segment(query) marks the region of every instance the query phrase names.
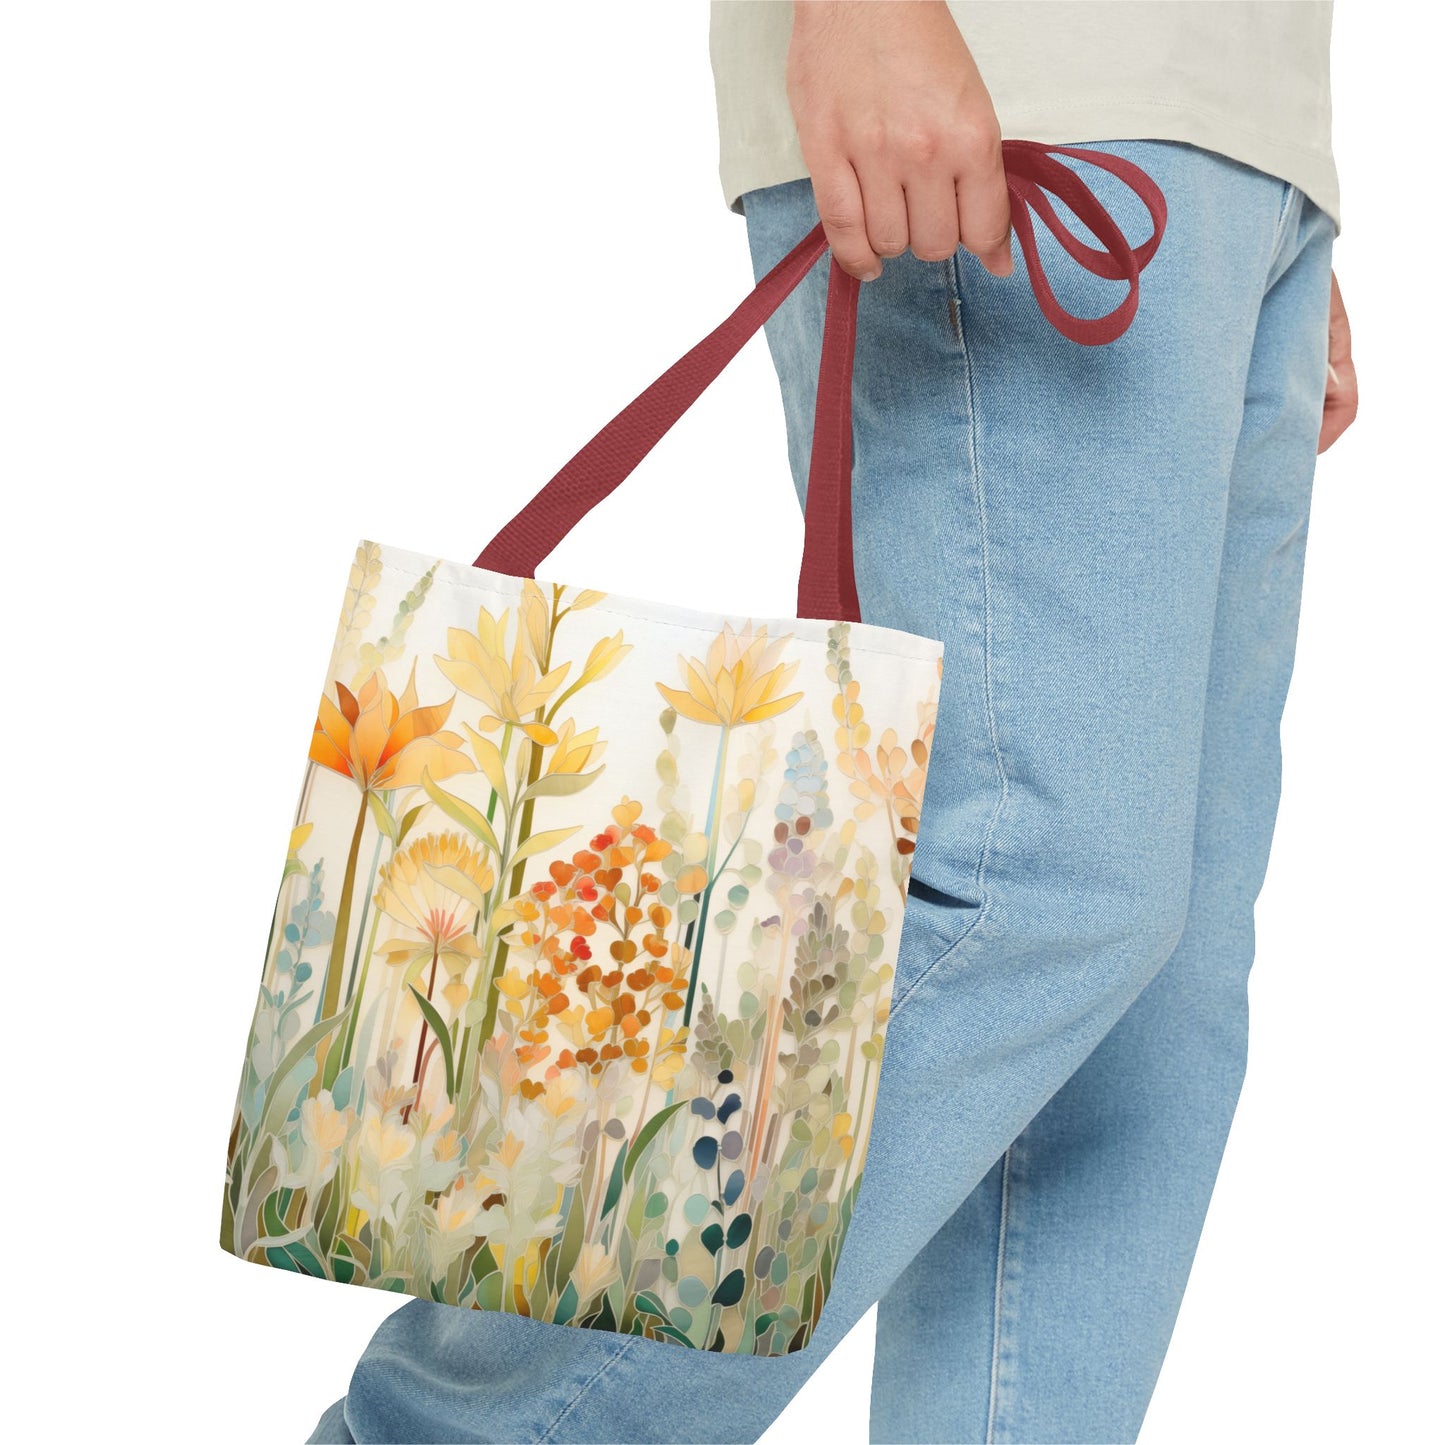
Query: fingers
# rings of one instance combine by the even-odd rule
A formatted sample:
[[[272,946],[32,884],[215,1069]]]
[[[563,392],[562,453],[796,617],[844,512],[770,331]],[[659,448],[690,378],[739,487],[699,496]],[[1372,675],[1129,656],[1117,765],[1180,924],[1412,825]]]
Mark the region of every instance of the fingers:
[[[964,163],[956,184],[956,194],[959,234],[964,247],[977,256],[985,269],[995,276],[1005,277],[1011,274],[1013,267],[1010,245],[1010,208],[1000,138],[996,132],[968,140]]]
[[[893,174],[879,167],[855,166],[863,201],[866,231],[872,251],[881,258],[896,257],[909,247],[910,225],[904,190]]]
[[[1332,446],[1354,421],[1358,412],[1358,385],[1353,361],[1350,328],[1337,278],[1332,274],[1328,350],[1329,360],[1318,452],[1322,453]]]
[[[830,170],[819,195],[819,212],[842,267],[865,281],[881,273],[881,260],[910,250],[922,261],[941,261],[950,258],[961,244],[976,255],[991,274],[1006,278],[1013,270],[1010,246],[1010,211],[1000,139],[995,131],[954,140],[949,154],[935,154],[920,141],[883,148],[877,153],[860,153]]]
[[[818,211],[833,255],[843,270],[863,281],[875,279],[881,272],[881,261],[869,238],[862,193],[857,176],[850,164],[839,164],[831,167],[821,179],[815,177],[814,188]]]
[[[1355,420],[1358,412],[1358,389],[1354,364],[1347,356],[1339,365],[1332,364],[1333,373],[1327,383],[1318,448],[1321,454],[1335,443]]]
[[[959,219],[953,178],[942,170],[910,181],[905,188],[907,215],[907,239],[909,247],[920,260],[939,261],[951,258],[960,243]]]

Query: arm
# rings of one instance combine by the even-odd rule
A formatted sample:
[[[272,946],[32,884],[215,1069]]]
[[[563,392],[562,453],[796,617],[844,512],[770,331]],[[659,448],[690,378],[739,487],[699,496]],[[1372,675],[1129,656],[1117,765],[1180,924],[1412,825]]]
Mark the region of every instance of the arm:
[[[991,100],[969,51],[943,0],[796,0],[788,61],[788,95],[829,243],[842,268],[866,281],[881,273],[881,259],[912,249],[921,260],[945,260],[962,243],[996,276],[1010,274],[1009,207],[1004,178],[999,126]]]

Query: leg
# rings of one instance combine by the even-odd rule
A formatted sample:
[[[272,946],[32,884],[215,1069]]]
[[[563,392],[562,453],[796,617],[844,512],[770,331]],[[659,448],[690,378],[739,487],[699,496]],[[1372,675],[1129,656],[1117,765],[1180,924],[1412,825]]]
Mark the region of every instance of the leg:
[[[960,291],[955,267],[900,259],[863,295],[855,404],[857,553],[865,617],[945,639],[949,651],[929,790],[863,1189],[829,1302],[807,1350],[768,1362],[413,1303],[386,1321],[355,1372],[343,1420],[358,1440],[734,1440],[758,1436],[827,1352],[956,1211],[1007,1145],[1096,1047],[1176,946],[1187,907],[1206,689],[1231,465],[1244,404],[1244,379],[1281,208],[1278,184],[1189,147],[1130,144],[1176,204],[1170,243],[1148,274],[1142,319],[1119,345],[1098,351],[1072,347],[1043,323],[1022,276]],[[825,277],[821,269],[769,326],[796,457],[809,430]],[[756,267],[769,266],[813,221],[806,185],[761,193],[748,220]],[[330,1417],[318,1439],[343,1438]]]
[[[1232,471],[1206,712],[1190,904],[1186,929],[1173,956],[1085,1064],[1026,1128],[998,1165],[881,1302],[874,1386],[874,1435],[883,1440],[1112,1441],[1135,1438],[1157,1378],[1193,1256],[1244,1073],[1253,904],[1263,880],[1279,795],[1279,720],[1292,667],[1324,371],[1332,227],[1311,203],[1294,193],[1284,220],[1250,362],[1243,426]],[[919,1400],[919,1378],[954,1381],[949,1410]]]

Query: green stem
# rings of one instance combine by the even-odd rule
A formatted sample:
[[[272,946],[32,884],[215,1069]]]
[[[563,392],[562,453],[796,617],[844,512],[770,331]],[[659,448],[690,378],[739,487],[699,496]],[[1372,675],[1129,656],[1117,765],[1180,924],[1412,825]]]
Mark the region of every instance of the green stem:
[[[846,1161],[838,1196],[840,1201],[846,1196],[849,1177],[854,1162],[862,1148],[863,1114],[867,1099],[869,1079],[872,1066],[872,1059],[866,1059],[861,1083],[858,1118],[854,1120],[853,1137],[853,1146]]]
[[[368,810],[368,794],[363,790],[347,861],[337,910],[333,940],[317,1022],[335,1016],[339,1008],[342,979],[344,974],[357,866]]]
[[[725,978],[727,937],[725,935],[719,954],[715,1000],[715,1006],[720,1006]],[[737,837],[718,870],[718,877],[724,876],[728,872],[732,859],[744,836],[751,813],[745,817]],[[710,900],[714,880],[710,880],[706,898]]]
[[[424,1071],[425,1049],[428,1032],[427,1020],[423,1015],[419,1037],[417,1053],[412,1082],[417,1092],[413,1104],[409,1104],[401,1111],[401,1122],[407,1124],[412,1108],[419,1104]],[[431,1001],[438,965],[438,949],[434,947],[426,993],[427,1000]]]
[[[372,913],[370,934],[367,943],[359,984],[352,997],[355,1001],[345,1034],[338,1073],[351,1061],[369,974],[370,964],[374,955],[374,946],[381,915],[379,908]]]
[[[374,885],[384,839],[383,834],[378,833],[358,930],[356,944],[352,959],[345,997],[348,1002],[355,990],[358,971],[362,956],[362,940],[371,911]],[[383,806],[387,805],[384,798]]]
[[[708,881],[702,896],[694,939],[691,944],[690,975],[682,1022],[684,1027],[690,1025],[698,981],[709,906],[716,877],[714,872],[722,817],[722,804],[726,772],[726,760],[730,730],[724,726],[721,731],[713,792],[709,808],[708,824],[709,846],[706,869]]]
[[[335,929],[322,996],[318,1005],[317,1022],[336,1017],[339,1009],[342,979],[346,961],[346,955],[359,852],[368,812],[368,794],[363,788],[356,823],[349,851],[335,923]],[[310,1087],[311,1094],[316,1095],[324,1085],[327,1056],[335,1042],[334,1033],[329,1033],[317,1044],[316,1055],[317,1069]]]
[[[487,1007],[476,1042],[476,1067],[480,1067],[481,1050],[488,1041],[495,1026],[496,1002],[495,980],[503,971],[509,948],[506,939],[497,938],[493,955],[479,973],[478,981],[486,991]],[[498,903],[518,896],[524,880],[526,859],[512,865],[507,891],[500,892],[506,857],[510,856],[513,842],[512,829],[513,816],[509,805],[503,857],[498,858]],[[553,646],[558,625],[564,613],[559,613],[561,588],[554,588],[552,611],[544,655],[539,664],[543,675],[550,670]],[[543,745],[529,738],[531,745],[525,788],[538,780],[541,772]],[[516,841],[518,846],[529,837],[536,800],[528,799],[523,805]],[[473,1065],[469,1059],[464,1076],[468,1082],[467,1093],[469,1097]],[[542,724],[546,718],[545,707],[538,707],[534,720]]]
[[[458,1080],[458,1117],[464,1117],[471,1094],[473,1081],[472,1054],[473,1025],[467,1023],[462,1031],[460,1046],[455,1054]],[[495,940],[489,940],[487,952],[479,963],[471,997],[475,999],[483,996],[483,991],[491,986]],[[484,924],[488,924],[500,897],[500,881],[495,886],[485,909],[479,911],[473,925],[473,936],[480,938]],[[513,725],[509,722],[504,725],[499,752],[505,770],[513,733]],[[494,823],[500,796],[494,787],[491,791],[486,814],[489,823]],[[496,859],[498,880],[503,874],[503,858]],[[478,1053],[488,1037],[484,1036],[478,1040]],[[504,808],[510,805],[507,799]]]

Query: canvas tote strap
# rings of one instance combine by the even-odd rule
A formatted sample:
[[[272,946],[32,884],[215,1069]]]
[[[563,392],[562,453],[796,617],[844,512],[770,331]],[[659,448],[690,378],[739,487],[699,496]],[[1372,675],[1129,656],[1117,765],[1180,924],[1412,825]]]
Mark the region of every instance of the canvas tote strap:
[[[1156,254],[1166,225],[1166,205],[1159,188],[1142,169],[1116,156],[1092,150],[1011,140],[1002,143],[1012,221],[1041,312],[1065,338],[1090,346],[1114,341],[1128,328],[1138,308],[1140,272]],[[490,541],[473,565],[504,574],[528,578],[584,516],[618,487],[797,286],[828,248],[821,224],[779,262],[725,321],[665,372],[586,444]],[[805,543],[798,590],[798,617],[860,621],[853,560],[851,490],[851,398],[859,284],[833,261],[830,272],[805,519]],[[1079,318],[1061,307],[1046,277],[1037,244],[1031,208],[1074,260],[1097,276],[1128,282],[1128,293],[1114,310],[1099,318]],[[1142,245],[1132,248],[1108,211],[1078,174],[1054,157],[1064,154],[1111,172],[1141,199],[1150,216],[1154,231]],[[1075,236],[1055,211],[1048,192],[1065,205],[1102,249],[1093,248]]]

